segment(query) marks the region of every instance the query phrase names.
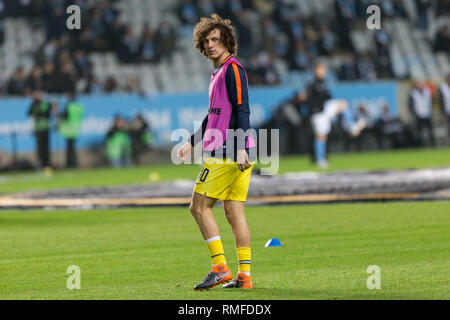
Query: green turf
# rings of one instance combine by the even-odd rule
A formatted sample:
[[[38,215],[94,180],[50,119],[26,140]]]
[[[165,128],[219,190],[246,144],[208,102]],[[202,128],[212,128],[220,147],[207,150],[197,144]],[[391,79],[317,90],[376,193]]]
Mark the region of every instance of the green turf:
[[[50,177],[41,172],[0,174],[0,193],[11,193],[35,190],[44,190],[83,187],[106,186],[125,184],[136,184],[149,183],[149,175],[153,172],[158,172],[162,181],[169,181],[177,179],[195,179],[200,171],[199,165],[185,165],[177,166],[168,164],[143,167],[139,167],[115,170],[107,168],[101,169],[55,171]],[[347,170],[364,170],[401,169],[440,167],[450,166],[450,148],[443,149],[425,149],[360,153],[330,154],[330,162],[331,166],[328,171]],[[308,156],[287,156],[280,159],[279,173],[306,171],[313,171],[318,169],[310,161]]]
[[[203,292],[195,292],[192,287],[205,276],[210,266],[207,249],[194,222],[186,208],[164,208],[92,211],[0,211],[0,299],[272,299],[450,299],[450,229],[449,202],[387,203],[265,207],[247,207],[248,220],[252,231],[252,270],[254,289],[250,291],[228,290],[219,287]],[[236,256],[231,232],[219,206],[215,212],[219,224],[229,265],[236,271]],[[66,287],[66,268],[72,264],[81,267],[81,290],[70,291]],[[365,272],[369,265],[378,265],[381,269],[381,290],[370,290],[365,286],[369,275]],[[278,248],[265,248],[264,244],[271,237],[279,237],[285,246]]]
[[[181,166],[169,165],[157,165],[145,167],[134,167],[117,169],[107,168],[102,168],[79,170],[68,170],[54,171],[51,175],[47,175],[43,172],[13,173],[0,175],[0,193],[13,193],[37,190],[54,190],[71,188],[92,187],[100,187],[118,185],[151,183],[149,179],[150,174],[154,172],[159,173],[161,181],[171,181],[177,179],[192,179],[198,175],[200,168],[198,165],[185,165]]]

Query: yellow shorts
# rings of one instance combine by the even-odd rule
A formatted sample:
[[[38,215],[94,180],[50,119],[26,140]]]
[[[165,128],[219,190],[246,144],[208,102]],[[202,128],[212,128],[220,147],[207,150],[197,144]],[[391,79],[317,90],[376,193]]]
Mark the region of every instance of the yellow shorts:
[[[240,171],[236,162],[226,161],[225,159],[207,158],[198,177],[194,188],[194,192],[216,199],[220,199],[224,201],[229,200],[246,202],[247,198],[251,174],[254,165],[243,172]]]

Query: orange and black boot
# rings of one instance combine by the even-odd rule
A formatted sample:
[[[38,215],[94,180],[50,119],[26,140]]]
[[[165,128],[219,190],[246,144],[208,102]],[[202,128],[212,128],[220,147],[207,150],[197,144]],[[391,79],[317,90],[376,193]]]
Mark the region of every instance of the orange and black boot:
[[[227,264],[218,264],[220,265],[213,266],[213,267],[210,273],[206,276],[202,282],[194,287],[195,290],[200,290],[209,289],[214,287],[217,285],[229,282],[233,277],[231,272]]]
[[[252,289],[253,287],[251,279],[251,277],[242,273],[238,273],[238,277],[228,284],[224,285],[223,288],[235,288],[248,289]]]

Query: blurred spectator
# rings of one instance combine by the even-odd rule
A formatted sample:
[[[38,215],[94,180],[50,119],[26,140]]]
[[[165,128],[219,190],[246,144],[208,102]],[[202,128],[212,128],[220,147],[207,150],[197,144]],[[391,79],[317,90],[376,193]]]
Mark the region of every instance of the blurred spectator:
[[[25,94],[29,95],[30,94],[34,91],[39,90],[39,91],[43,89],[44,85],[42,78],[42,71],[40,67],[39,66],[35,66],[32,71],[30,75],[27,77],[25,85]]]
[[[295,53],[291,66],[292,69],[303,71],[307,70],[310,67],[311,63],[310,57],[305,45],[305,42],[299,39],[296,43]]]
[[[33,16],[33,1],[31,0],[20,0],[18,4],[18,15],[30,18]]]
[[[26,75],[23,67],[19,66],[14,73],[12,78],[9,81],[7,85],[7,93],[10,95],[22,95],[25,93],[26,79]]]
[[[56,68],[59,70],[61,70],[64,65],[69,64],[71,65],[72,64],[72,60],[71,53],[70,54],[68,50],[61,49],[64,48],[64,45],[61,45],[57,55],[58,59],[56,62]]]
[[[105,82],[103,90],[105,93],[109,93],[109,94],[117,92],[118,88],[117,80],[116,80],[114,76],[108,76]]]
[[[384,16],[384,17],[389,18],[396,16],[396,10],[394,4],[395,3],[391,0],[382,0],[381,3],[381,11]]]
[[[356,142],[358,150],[362,150],[363,144],[367,138],[367,137],[371,136],[375,139],[378,149],[383,149],[383,137],[382,124],[380,120],[375,118],[368,110],[365,105],[360,105],[356,114],[355,119],[357,122],[361,119],[365,120],[366,125],[360,134],[356,139]]]
[[[100,5],[101,11],[102,20],[104,21],[105,25],[109,26],[113,24],[115,20],[118,15],[118,11],[114,8],[113,7],[110,0],[102,0]]]
[[[74,60],[74,66],[76,70],[78,77],[86,77],[91,74],[92,70],[92,65],[85,53],[85,52],[81,50],[77,50],[75,51]]]
[[[340,41],[342,47],[346,48],[351,51],[353,51],[353,44],[350,37],[353,22],[356,16],[356,9],[355,4],[353,0],[335,0],[335,9],[338,29],[338,33]]]
[[[4,78],[1,75],[0,77],[0,97],[6,94],[6,87],[5,89],[6,85],[5,82],[6,82]]]
[[[291,12],[288,16],[287,25],[287,29],[289,38],[292,43],[297,43],[295,42],[303,40],[305,39],[304,32],[304,26],[298,15],[293,12]]]
[[[143,38],[141,43],[140,46],[140,55],[139,60],[143,62],[151,63],[155,63],[159,61],[160,56],[159,55],[158,48],[157,48],[153,33],[150,29],[151,28],[147,25],[144,30],[142,38]]]
[[[106,36],[107,30],[105,22],[103,18],[102,6],[97,6],[99,7],[94,8],[93,14],[90,21],[90,24],[93,30],[93,36],[96,38],[102,38]]]
[[[449,138],[450,136],[450,74],[448,74],[447,77],[446,82],[442,83],[439,89],[439,100],[442,112],[447,117],[448,123],[447,121],[448,126]]]
[[[55,77],[56,79],[56,88],[54,91],[50,91],[48,92],[62,93],[66,93],[71,92],[75,90],[75,84],[72,66],[69,62],[66,62],[61,66],[60,71],[57,72]]]
[[[363,54],[358,57],[356,64],[358,76],[359,79],[367,81],[372,81],[376,79],[377,77],[374,64],[373,59],[370,54],[367,52]]]
[[[4,39],[4,24],[3,24],[5,13],[5,5],[3,1],[4,0],[0,0],[0,45],[3,45]]]
[[[136,76],[132,75],[131,75],[129,76],[128,76],[121,91],[127,93],[138,93],[142,92],[142,91],[139,85],[138,79]]]
[[[66,29],[66,22],[65,9],[66,7],[64,1],[54,0],[56,1],[47,1],[45,4],[45,11],[47,31],[47,39],[55,38],[59,38]]]
[[[81,50],[85,52],[90,52],[94,48],[94,44],[93,42],[94,38],[91,27],[87,27],[84,29],[82,29],[80,35],[76,38],[75,42],[74,47]],[[118,42],[120,41],[116,42],[116,47]]]
[[[140,47],[140,43],[135,34],[133,27],[129,26],[128,25],[125,35],[120,44],[119,54],[119,60],[124,63],[131,63],[136,62],[139,54]]]
[[[446,16],[450,15],[450,0],[437,0],[437,3],[435,9],[436,9],[435,12],[436,16]]]
[[[236,18],[243,10],[243,8],[241,0],[228,0],[227,3],[228,6],[231,14],[233,18]]]
[[[246,69],[248,77],[249,84],[254,85],[260,85],[264,84],[265,79],[264,78],[264,70],[258,62],[258,56],[255,54],[250,57],[250,60],[248,64]]]
[[[199,0],[197,4],[199,15],[202,17],[208,17],[212,14],[216,12],[215,11],[213,0]]]
[[[441,52],[449,54],[450,52],[450,28],[448,25],[444,25],[441,29],[440,28],[436,34],[436,36],[434,42],[434,51],[437,52]]]
[[[391,42],[392,41],[390,36],[387,32],[387,31],[382,28],[377,30],[375,33],[375,41],[377,52],[380,55],[388,55],[389,53],[389,49]]]
[[[109,161],[112,166],[116,168],[129,166],[132,164],[131,155],[132,157],[131,148],[131,142],[130,137],[128,133],[128,125],[126,121],[120,115],[116,115],[114,119],[113,125],[107,134],[106,139],[106,154]]]
[[[261,51],[259,54],[255,54],[250,57],[250,61],[247,65],[247,72],[249,84],[257,85],[270,84],[272,85],[280,83],[280,77],[274,65],[273,58],[270,54],[265,51]]]
[[[383,15],[383,17],[389,18],[396,17],[400,17],[405,18],[406,16],[406,12],[402,2],[402,0],[381,0],[381,11]]]
[[[403,131],[403,127],[401,122],[399,118],[391,113],[389,106],[387,104],[383,104],[381,109],[380,120],[381,128],[383,136],[388,138],[389,143],[389,147],[393,147],[395,148],[402,147],[403,141],[402,133]],[[383,146],[384,149],[384,143]]]
[[[236,7],[235,12],[237,16],[233,23],[235,27],[239,41],[239,53],[238,51],[239,56],[245,59],[248,59],[252,52],[253,44],[254,39],[251,27],[250,28],[251,22],[247,11],[241,10],[240,12]]]
[[[193,25],[199,20],[199,17],[197,9],[193,1],[194,0],[181,0],[180,7],[179,5],[178,13],[182,23],[184,24],[188,24]]]
[[[337,37],[334,32],[331,31],[327,25],[322,25],[320,28],[320,36],[318,40],[317,46],[321,55],[329,56],[330,55],[336,50],[337,44]]]
[[[289,59],[288,58],[289,52],[289,47],[288,40],[286,35],[282,33],[280,33],[276,40],[274,51],[275,58],[276,57],[285,60]]]
[[[414,86],[411,91],[409,97],[409,107],[415,121],[416,131],[420,144],[423,145],[425,144],[423,138],[424,134],[427,135],[429,140],[434,147],[435,141],[433,130],[432,119],[432,97],[430,89],[427,87],[423,81],[415,81]]]
[[[83,107],[76,99],[75,92],[70,92],[67,96],[67,101],[65,110],[59,115],[59,131],[66,139],[66,168],[74,168],[78,167],[78,163],[76,153],[76,141],[81,131],[82,122],[84,111]]]
[[[131,124],[129,132],[130,132],[132,147],[132,151],[133,159],[134,163],[139,164],[139,157],[142,153],[144,151],[149,148],[153,140],[153,136],[149,124],[145,120],[142,115],[138,114],[133,120]]]
[[[277,41],[277,39],[280,35],[280,31],[279,28],[270,17],[266,16],[267,17],[264,17],[262,21],[261,32],[261,49],[273,54],[275,54],[275,50]]]
[[[155,39],[156,44],[160,57],[169,57],[176,48],[175,44],[176,40],[176,33],[174,29],[168,22],[163,20],[156,30]]]
[[[353,81],[358,79],[358,74],[357,67],[353,54],[350,52],[346,52],[344,56],[344,59],[342,64],[338,73],[338,76],[340,80]]]
[[[355,8],[357,16],[361,19],[366,19],[367,15],[367,8],[372,5],[375,4],[373,0],[355,0]]]
[[[34,91],[32,98],[32,103],[27,114],[33,118],[33,129],[35,136],[36,140],[37,152],[37,157],[41,168],[50,167],[50,150],[49,135],[51,123],[51,116],[54,111],[55,106],[43,100],[42,92],[38,91]]]
[[[424,30],[428,30],[429,24],[429,20],[428,15],[430,10],[432,6],[432,1],[430,0],[415,0],[417,11],[418,17],[417,26],[422,29]]]
[[[376,69],[377,74],[378,78],[390,78],[392,75],[390,61],[389,48],[392,41],[390,35],[383,29],[378,29],[375,33],[375,41],[377,50]]]
[[[290,14],[295,11],[296,8],[295,5],[288,0],[282,0],[278,2],[275,9],[273,13],[273,17],[276,24],[280,25],[280,26],[283,30],[281,31],[286,32],[287,32],[286,27],[286,23]]]
[[[42,76],[43,87],[43,91],[53,93],[58,91],[57,86],[58,86],[57,79],[55,71],[55,67],[54,63],[49,61],[44,66],[44,72]]]
[[[270,0],[256,0],[250,1],[252,0],[246,0],[248,1],[244,1],[244,7],[248,9],[254,10],[258,12],[263,16],[273,16],[274,12],[276,6],[278,6],[280,1],[274,2]]]
[[[230,19],[232,16],[232,14],[229,8],[227,0],[215,0],[214,2],[215,12],[220,16],[225,19]]]
[[[263,83],[271,85],[278,84],[280,80],[279,77],[278,73],[275,68],[274,66],[273,59],[267,52],[263,51],[258,54],[257,59],[258,63],[261,68],[262,75],[263,79]]]
[[[91,74],[87,76],[86,81],[86,82],[83,92],[88,93],[92,95],[98,95],[104,93],[103,86],[100,82],[94,75]]]
[[[126,31],[126,26],[121,22],[120,17],[121,16],[117,15],[114,20],[111,24],[106,30],[106,38],[108,45],[109,50],[118,52],[117,51],[117,44],[120,43]]]

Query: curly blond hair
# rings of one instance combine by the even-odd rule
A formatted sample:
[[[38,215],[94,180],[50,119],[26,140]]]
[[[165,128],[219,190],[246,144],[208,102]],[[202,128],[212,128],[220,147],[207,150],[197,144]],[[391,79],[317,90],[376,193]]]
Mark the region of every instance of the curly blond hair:
[[[236,38],[234,29],[229,19],[223,19],[217,14],[212,14],[210,18],[203,17],[197,25],[195,26],[193,34],[193,41],[196,49],[203,55],[207,58],[207,51],[204,47],[204,39],[209,33],[215,29],[221,30],[220,31],[221,42],[226,46],[229,51],[231,55],[236,55],[238,50],[238,44]]]

